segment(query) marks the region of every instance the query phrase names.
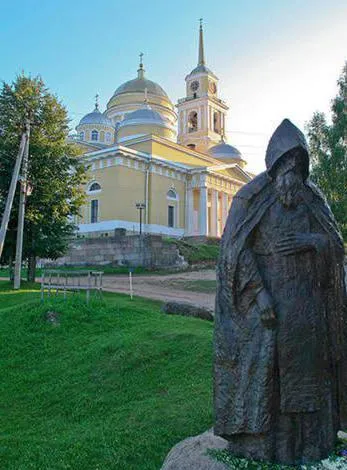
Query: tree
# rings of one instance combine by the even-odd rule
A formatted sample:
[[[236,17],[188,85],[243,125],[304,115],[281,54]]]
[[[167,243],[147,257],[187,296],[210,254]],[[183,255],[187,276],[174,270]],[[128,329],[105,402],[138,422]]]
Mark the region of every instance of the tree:
[[[328,123],[324,113],[316,112],[313,116],[307,127],[312,161],[312,178],[324,192],[342,232],[345,239],[347,239],[347,61],[338,82],[338,95],[332,100],[331,111],[331,124]]]
[[[29,155],[28,178],[32,192],[27,199],[25,221],[23,252],[23,259],[28,260],[28,279],[33,281],[35,277],[36,261],[38,257],[54,259],[64,254],[68,246],[69,241],[76,228],[72,218],[79,215],[79,210],[84,201],[82,185],[85,181],[85,166],[79,157],[77,147],[67,142],[68,126],[69,122],[66,109],[48,90],[41,79],[28,77],[22,74],[11,84],[3,83],[0,94],[0,215],[3,211],[21,135],[23,131],[26,117],[29,117],[31,124]],[[5,245],[3,260],[9,263],[14,259],[19,195],[19,186],[14,202]]]

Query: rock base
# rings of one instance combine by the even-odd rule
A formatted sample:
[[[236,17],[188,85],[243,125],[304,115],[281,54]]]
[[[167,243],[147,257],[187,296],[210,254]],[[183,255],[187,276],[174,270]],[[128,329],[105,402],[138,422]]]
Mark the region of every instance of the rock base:
[[[162,311],[167,314],[175,315],[179,315],[193,317],[203,319],[203,320],[214,321],[214,312],[210,309],[206,307],[195,305],[190,304],[185,302],[173,301],[167,301],[162,307]]]
[[[220,450],[227,450],[228,442],[220,437],[214,435],[213,430],[209,430],[200,435],[194,437],[190,437],[180,442],[170,451],[165,460],[161,470],[225,470],[228,468],[223,463],[215,461],[206,452],[213,449]]]
[[[208,450],[227,450],[228,446],[228,442],[222,438],[213,434],[213,428],[202,434],[185,439],[172,448],[165,460],[161,470],[227,470],[229,467],[223,463],[217,461],[208,455]],[[344,458],[339,458],[335,462],[328,459],[309,467],[313,470],[347,470],[347,460]],[[339,438],[347,441],[347,433],[339,432]],[[304,464],[302,468],[308,468]]]

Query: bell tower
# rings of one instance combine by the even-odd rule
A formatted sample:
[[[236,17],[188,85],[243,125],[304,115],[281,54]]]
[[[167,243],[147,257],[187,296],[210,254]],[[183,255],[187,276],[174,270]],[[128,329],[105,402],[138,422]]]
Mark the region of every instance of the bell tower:
[[[200,19],[198,64],[185,79],[186,83],[186,97],[179,100],[177,105],[178,113],[178,143],[180,144],[206,153],[210,147],[220,142],[225,126],[225,118],[228,108],[225,102],[218,97],[218,77],[205,65],[205,59],[202,19]]]

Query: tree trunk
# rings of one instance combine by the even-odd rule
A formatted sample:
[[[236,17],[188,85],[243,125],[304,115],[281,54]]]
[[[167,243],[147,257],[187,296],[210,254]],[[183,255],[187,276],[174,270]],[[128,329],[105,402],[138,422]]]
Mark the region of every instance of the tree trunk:
[[[36,256],[32,254],[30,254],[28,258],[28,265],[27,280],[30,282],[35,282],[36,272]]]

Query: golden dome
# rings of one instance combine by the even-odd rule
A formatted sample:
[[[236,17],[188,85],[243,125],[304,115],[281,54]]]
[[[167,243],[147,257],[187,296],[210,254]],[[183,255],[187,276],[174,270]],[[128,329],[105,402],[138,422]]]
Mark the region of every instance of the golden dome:
[[[141,108],[143,104],[144,95],[146,95],[147,102],[153,109],[161,114],[163,118],[169,120],[171,125],[175,125],[177,118],[173,104],[167,94],[159,84],[145,77],[145,72],[142,61],[142,54],[138,72],[137,78],[127,81],[118,87],[110,99],[107,105],[106,116],[115,123],[123,120],[127,114]]]

